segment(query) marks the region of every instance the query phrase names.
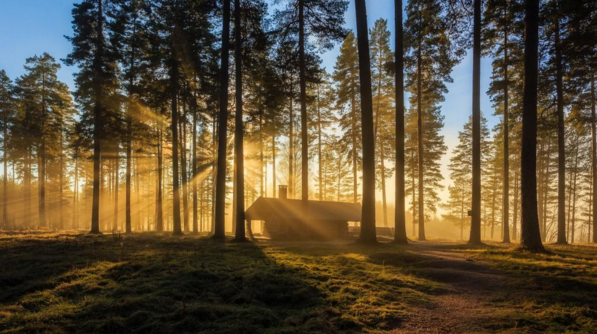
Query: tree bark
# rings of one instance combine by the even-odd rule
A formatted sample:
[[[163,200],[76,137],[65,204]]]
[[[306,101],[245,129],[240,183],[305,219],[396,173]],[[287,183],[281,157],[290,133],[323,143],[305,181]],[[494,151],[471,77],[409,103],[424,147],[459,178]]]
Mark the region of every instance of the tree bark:
[[[510,169],[509,162],[509,105],[509,71],[508,67],[509,63],[508,44],[508,31],[509,27],[504,28],[504,110],[503,121],[504,141],[503,145],[504,150],[503,173],[503,198],[502,202],[503,212],[503,243],[510,243],[509,208],[509,167]]]
[[[404,46],[402,0],[395,0],[395,43],[396,47],[395,58],[396,110],[396,155],[395,198],[395,231],[394,242],[404,244],[408,242],[406,234],[405,203],[405,163],[404,142],[405,138],[404,127],[404,60],[403,60]]]
[[[295,193],[294,162],[294,122],[293,99],[293,79],[291,74],[290,81],[290,93],[289,116],[289,187],[288,192],[289,198],[294,198]]]
[[[524,62],[525,66],[524,83],[522,133],[521,174],[522,210],[521,233],[521,248],[533,252],[545,252],[542,244],[537,213],[537,189],[536,166],[537,126],[537,92],[538,70],[538,24],[539,0],[525,0],[525,43]]]
[[[597,119],[595,116],[595,73],[591,73],[591,170],[591,178],[593,190],[593,233],[593,242],[597,244],[597,196],[595,196],[595,189],[597,189],[597,148],[596,137],[597,133],[595,129],[595,123],[597,123]]]
[[[359,241],[365,243],[376,243],[375,208],[375,145],[374,140],[373,117],[372,95],[371,86],[371,68],[369,48],[366,6],[365,0],[355,0],[356,15],[357,23],[357,32],[359,63],[362,127],[363,155],[363,187],[361,231]]]
[[[73,200],[73,229],[77,230],[79,229],[78,214],[78,196],[79,184],[78,161],[79,161],[78,157],[75,157],[74,166],[74,179]]]
[[[518,236],[518,232],[517,225],[518,227],[519,197],[519,176],[517,172],[515,172],[514,179],[514,195],[513,206],[514,208],[512,224],[512,238],[517,240]]]
[[[306,213],[308,208],[307,204],[308,198],[308,168],[308,140],[307,117],[306,84],[305,38],[305,33],[304,0],[298,0],[299,20],[299,56],[300,78],[300,92],[301,114],[301,189],[303,205]]]
[[[264,129],[263,128],[263,113],[264,113],[263,109],[260,109],[259,116],[259,134],[260,156],[260,197],[264,197],[264,188],[265,184],[264,175],[264,166],[265,168],[264,159],[264,154],[263,133]]]
[[[131,206],[131,188],[132,142],[132,105],[134,81],[135,73],[134,68],[136,53],[136,49],[133,42],[133,45],[131,49],[129,69],[128,98],[129,99],[127,108],[126,123],[126,165],[125,188],[125,230],[127,234],[132,233]],[[136,22],[137,17],[135,12],[133,28],[133,36],[135,36],[137,27]]]
[[[425,236],[424,221],[424,157],[423,134],[424,128],[422,110],[422,49],[421,33],[419,30],[417,54],[417,124],[418,170],[418,212],[419,234],[418,239],[423,242],[426,238]]]
[[[323,176],[322,169],[323,171],[322,164],[322,131],[321,114],[319,100],[320,96],[319,83],[317,86],[317,95],[316,108],[317,112],[318,134],[318,157],[319,179],[319,200],[322,201],[323,199]]]
[[[557,244],[566,244],[565,217],[565,154],[564,121],[563,81],[561,45],[560,36],[560,23],[556,13],[555,31],[556,75],[557,109],[558,157],[558,219]]]
[[[218,121],[218,144],[216,177],[214,233],[213,237],[219,239],[225,238],[225,211],[226,189],[227,132],[228,106],[229,57],[230,13],[230,1],[224,1],[223,20],[221,61],[220,78],[220,95]]]
[[[240,242],[247,241],[245,230],[245,214],[244,191],[244,161],[243,138],[243,105],[242,66],[242,48],[241,25],[241,11],[240,0],[236,0],[235,5],[234,17],[235,31],[235,68],[236,98],[235,128],[234,151],[234,158],[235,186],[234,193],[236,209],[234,218],[236,227],[235,232],[235,241]]]
[[[579,140],[577,135],[576,139],[575,160],[573,175],[573,182],[572,197],[573,195],[572,204],[572,216],[571,220],[570,225],[571,234],[570,243],[574,243],[575,239],[575,218],[576,210],[577,188],[578,162]],[[565,223],[564,225],[564,232],[565,230]],[[565,239],[565,233],[564,236]]]
[[[65,226],[63,222],[64,217],[63,214],[63,188],[64,190],[63,181],[64,169],[63,146],[63,134],[62,123],[60,126],[60,134],[59,138],[60,142],[59,145],[59,203],[58,201],[59,209],[59,218],[58,227],[61,231]],[[5,176],[6,178],[6,173]]]
[[[116,147],[116,157],[114,161],[114,169],[113,173],[114,177],[114,186],[113,190],[114,194],[114,201],[113,206],[114,204],[113,219],[113,231],[117,231],[118,229],[118,216],[119,212],[118,208],[119,182],[119,161],[117,149]]]
[[[471,226],[469,243],[476,244],[481,243],[481,123],[480,100],[480,73],[481,51],[481,0],[474,0],[474,31],[473,54],[473,101],[472,124],[472,134],[473,138],[472,147],[472,209]]]
[[[186,140],[187,136],[186,129],[186,120],[187,112],[185,100],[183,98],[183,114],[184,116],[180,123],[180,135],[179,133],[180,141],[181,167],[182,173],[182,190],[183,194],[182,198],[183,204],[183,222],[184,232],[189,232],[189,219],[188,196],[188,177],[187,158]]]
[[[356,104],[355,92],[352,92],[351,103],[351,128],[352,132],[351,134],[352,144],[353,182],[353,203],[358,203],[358,180],[357,176],[358,172],[357,159],[357,139],[356,134],[357,130],[356,119],[357,121],[356,111],[356,107],[355,102]]]
[[[158,183],[156,197],[156,229],[159,233],[164,231],[163,216],[163,158],[162,135],[161,125],[159,125],[158,133],[157,158],[158,162],[157,175]]]
[[[94,77],[93,81],[94,89],[94,119],[93,142],[93,193],[92,206],[91,229],[91,234],[100,234],[99,221],[100,191],[100,171],[101,167],[100,163],[101,149],[100,137],[102,129],[102,102],[103,98],[100,80],[102,69],[102,62],[104,42],[103,39],[103,19],[102,0],[98,0],[98,13],[96,31],[96,47],[93,64],[94,70]]]
[[[193,118],[192,131],[191,136],[192,134],[192,176],[191,180],[192,184],[193,202],[193,233],[196,234],[199,232],[198,223],[198,202],[197,171],[197,111],[196,98],[193,93],[192,106]]]
[[[181,216],[180,210],[179,157],[178,158],[179,153],[178,122],[178,93],[178,67],[176,47],[175,39],[173,37],[172,46],[172,52],[173,52],[170,78],[172,121],[171,127],[172,135],[172,152],[173,190],[173,235],[182,235]]]
[[[8,158],[7,154],[8,150],[8,145],[7,141],[8,135],[8,111],[4,109],[3,118],[3,159],[3,177],[4,175],[3,182],[3,227],[8,229],[7,197],[8,199]]]

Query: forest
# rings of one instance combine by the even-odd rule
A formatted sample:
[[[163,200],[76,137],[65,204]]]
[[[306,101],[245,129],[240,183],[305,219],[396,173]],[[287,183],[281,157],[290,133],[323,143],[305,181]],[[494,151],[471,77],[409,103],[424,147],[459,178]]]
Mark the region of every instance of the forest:
[[[70,5],[72,33],[64,36],[71,50],[64,58],[43,51],[21,60],[22,74],[11,78],[0,62],[0,188],[0,333],[154,333],[594,333],[597,329],[597,128],[597,2],[593,0],[224,0],[78,0]],[[467,117],[454,142],[446,137],[446,121],[458,113]],[[446,109],[444,102],[454,84],[467,93],[458,110]],[[459,80],[453,71],[466,63],[472,82]],[[382,5],[385,17],[369,20],[367,11]],[[74,70],[73,86],[59,73],[64,67]],[[491,110],[480,110],[484,98],[489,99]]]

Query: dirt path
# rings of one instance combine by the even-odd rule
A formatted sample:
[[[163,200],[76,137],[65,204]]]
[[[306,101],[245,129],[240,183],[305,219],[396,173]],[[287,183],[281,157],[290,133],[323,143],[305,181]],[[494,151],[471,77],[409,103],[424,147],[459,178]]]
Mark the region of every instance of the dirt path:
[[[401,328],[389,332],[393,333],[483,333],[489,331],[486,326],[500,309],[490,302],[512,290],[512,277],[490,268],[485,264],[477,260],[471,255],[453,249],[449,249],[440,243],[427,244],[413,242],[412,252],[423,256],[428,259],[415,265],[420,267],[428,278],[444,284],[447,291],[433,298],[433,306],[412,309],[411,316],[402,323]]]

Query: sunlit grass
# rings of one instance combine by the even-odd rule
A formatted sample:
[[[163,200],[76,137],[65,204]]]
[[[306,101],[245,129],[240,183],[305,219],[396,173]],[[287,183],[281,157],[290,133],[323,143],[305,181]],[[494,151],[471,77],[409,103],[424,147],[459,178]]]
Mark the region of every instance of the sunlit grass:
[[[352,242],[278,242],[260,241],[253,244],[218,243],[205,238],[187,236],[177,237],[148,233],[128,237],[107,235],[99,236],[27,232],[0,236],[0,333],[40,332],[143,332],[282,333],[334,333],[385,332],[397,328],[420,310],[437,308],[439,296],[454,293],[453,281],[468,272],[458,272],[438,265],[437,259],[428,256],[425,244],[402,246],[383,244],[374,247],[359,245]],[[495,310],[490,320],[480,324],[470,324],[470,328],[501,332],[562,332],[569,331],[588,332],[597,325],[595,281],[597,252],[594,247],[549,247],[555,255],[536,255],[521,253],[497,244],[481,247],[434,242],[430,247],[435,251],[463,254],[477,262],[481,261],[507,279],[509,285],[496,290],[487,301]]]

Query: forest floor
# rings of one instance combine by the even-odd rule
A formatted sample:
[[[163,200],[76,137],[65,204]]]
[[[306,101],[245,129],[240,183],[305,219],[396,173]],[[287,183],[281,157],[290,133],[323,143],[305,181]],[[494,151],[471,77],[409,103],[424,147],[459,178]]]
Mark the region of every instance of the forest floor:
[[[554,333],[570,332],[595,333],[597,326],[597,247],[590,245],[548,246],[549,254],[536,255],[516,251],[513,246],[491,243],[478,247],[447,241],[412,242],[404,247],[385,242],[375,246],[365,246],[349,242],[277,242],[262,240],[246,244],[224,243],[193,236],[176,237],[143,232],[132,236],[31,233],[0,234],[0,333],[44,333],[65,332],[94,333],[179,333],[188,332],[221,333]]]

